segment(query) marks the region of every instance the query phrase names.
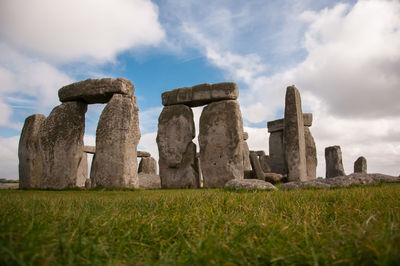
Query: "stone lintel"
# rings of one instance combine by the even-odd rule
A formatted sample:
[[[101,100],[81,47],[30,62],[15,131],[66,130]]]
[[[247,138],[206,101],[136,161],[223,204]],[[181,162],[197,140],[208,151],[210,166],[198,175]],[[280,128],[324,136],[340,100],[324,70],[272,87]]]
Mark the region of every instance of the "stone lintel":
[[[268,132],[270,133],[278,131],[283,131],[284,125],[284,119],[282,118],[283,119],[279,119],[267,122]],[[312,122],[313,118],[312,113],[304,113],[303,116],[304,126],[308,127],[312,126]]]

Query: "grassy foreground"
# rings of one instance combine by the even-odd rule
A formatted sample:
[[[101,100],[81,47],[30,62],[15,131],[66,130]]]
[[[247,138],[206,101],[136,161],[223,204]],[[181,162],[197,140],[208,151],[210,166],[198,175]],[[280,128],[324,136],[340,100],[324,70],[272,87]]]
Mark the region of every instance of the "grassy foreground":
[[[27,264],[43,265],[74,264],[116,265],[123,264],[185,264],[194,265],[217,264],[231,265],[240,264],[307,264],[400,265],[400,183],[374,186],[324,190],[279,191],[269,192],[261,191],[239,192],[223,190],[172,190],[84,191],[0,191],[0,265]]]

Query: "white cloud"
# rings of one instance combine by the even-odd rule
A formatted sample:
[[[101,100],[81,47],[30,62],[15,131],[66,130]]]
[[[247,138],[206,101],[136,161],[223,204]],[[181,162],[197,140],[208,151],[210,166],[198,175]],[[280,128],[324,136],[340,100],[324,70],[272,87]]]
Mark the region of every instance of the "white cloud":
[[[38,56],[41,56],[53,62],[82,61],[86,59],[102,61],[112,61],[118,53],[136,47],[159,44],[165,36],[164,31],[158,21],[158,7],[148,0],[90,0],[86,1],[74,0],[63,1],[43,0],[33,0],[29,1],[17,0],[8,0],[0,2],[0,35],[2,40],[6,39],[9,43]]]

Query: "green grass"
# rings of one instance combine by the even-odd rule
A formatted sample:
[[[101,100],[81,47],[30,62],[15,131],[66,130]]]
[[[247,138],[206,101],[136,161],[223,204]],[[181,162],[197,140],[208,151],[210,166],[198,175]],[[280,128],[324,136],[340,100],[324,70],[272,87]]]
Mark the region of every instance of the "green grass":
[[[160,190],[88,191],[18,191],[14,190],[0,191],[0,265],[60,265],[82,265],[161,264],[195,265],[218,264],[230,265],[243,264],[305,264],[400,265],[400,183],[374,186],[324,190],[279,191],[269,192],[263,191],[195,190]]]

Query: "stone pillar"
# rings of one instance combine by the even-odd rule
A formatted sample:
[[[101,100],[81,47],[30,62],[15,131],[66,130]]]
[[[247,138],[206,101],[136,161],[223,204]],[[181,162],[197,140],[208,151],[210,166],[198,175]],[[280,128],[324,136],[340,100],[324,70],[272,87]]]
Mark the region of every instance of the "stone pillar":
[[[119,94],[114,94],[104,109],[100,117],[96,132],[96,153],[93,159],[91,170],[92,187],[121,188],[135,188],[139,187],[137,159],[136,148],[141,136],[139,125],[139,111],[135,96]]]
[[[317,158],[317,154],[315,142],[309,128],[305,126],[304,129],[305,140],[306,156],[307,176],[310,179],[316,179],[316,170],[318,162]]]
[[[243,132],[243,140],[241,146],[242,144],[242,149],[243,163],[244,171],[250,171],[252,170],[250,160],[249,153],[250,153],[248,145],[246,140],[248,139],[248,134],[247,132]]]
[[[270,164],[269,165],[270,158],[269,156],[264,154],[265,155],[260,155],[259,157],[260,165],[263,171],[263,172],[268,173],[272,172],[271,171]]]
[[[288,172],[288,181],[304,181],[308,180],[307,176],[305,143],[304,124],[301,104],[301,100],[299,92],[295,86],[291,86],[287,88],[285,102],[284,132],[284,146]]]
[[[196,146],[192,141],[195,136],[195,129],[192,110],[187,105],[172,105],[164,107],[160,115],[158,122],[158,127],[157,142],[159,153],[159,169],[161,181],[161,186],[164,188],[198,188],[198,171],[195,164],[196,150]]]
[[[138,173],[155,174],[157,174],[157,164],[156,160],[152,157],[142,157],[142,158],[139,164]]]
[[[46,119],[44,115],[40,114],[36,114],[30,116],[26,118],[21,134],[19,142],[18,152],[19,162],[19,188],[40,188],[40,181],[42,174],[42,157],[40,151],[38,134],[41,126],[45,119]]]
[[[354,173],[367,173],[367,161],[365,157],[361,156],[354,162]]]
[[[270,164],[271,172],[280,174],[285,175],[287,174],[287,168],[285,155],[283,143],[283,130],[276,131],[272,131],[268,128],[269,133],[270,131],[269,144],[269,148]]]
[[[200,131],[199,135],[200,155],[204,183],[204,187],[224,187],[225,183],[232,179],[244,179],[242,144],[243,136],[243,123],[239,103],[235,100],[225,100],[211,103],[203,109],[200,119]]]
[[[326,178],[330,178],[338,176],[344,176],[345,174],[342,161],[342,155],[340,146],[332,146],[325,148],[325,152],[326,170]]]
[[[83,160],[83,139],[85,127],[85,115],[87,108],[87,104],[83,102],[76,101],[66,102],[54,108],[48,117],[42,124],[39,131],[39,140],[43,164],[43,170],[40,188],[62,189],[80,186],[85,183],[85,179],[81,180],[83,176],[81,173],[81,164]]]

